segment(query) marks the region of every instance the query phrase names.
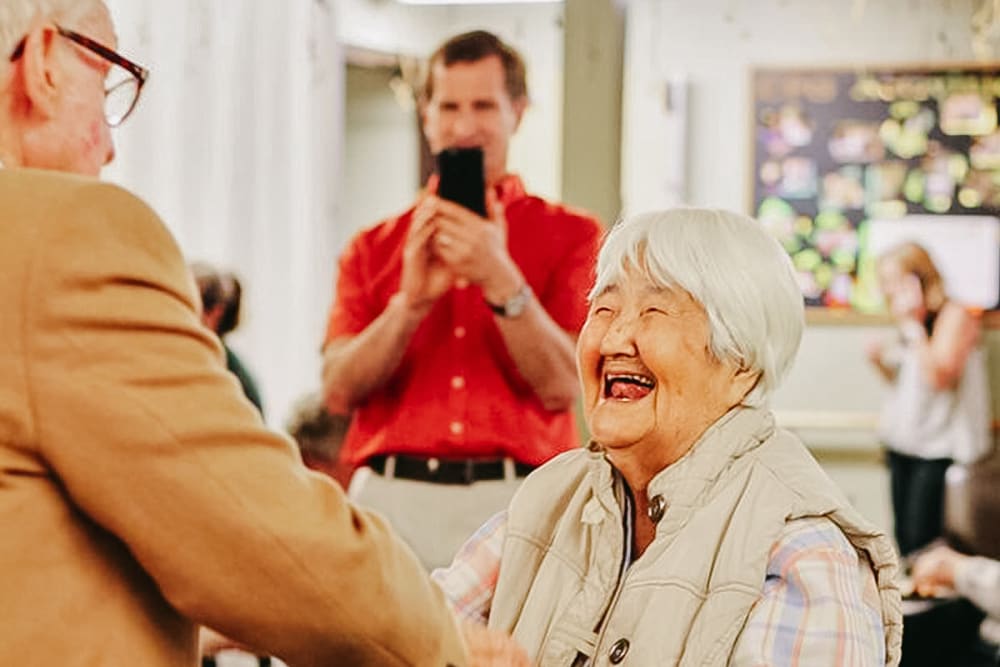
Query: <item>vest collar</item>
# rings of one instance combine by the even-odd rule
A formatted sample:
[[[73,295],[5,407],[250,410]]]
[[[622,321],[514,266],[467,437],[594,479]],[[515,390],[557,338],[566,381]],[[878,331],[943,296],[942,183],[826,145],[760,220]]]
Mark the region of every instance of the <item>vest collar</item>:
[[[649,500],[661,495],[667,509],[657,527],[657,532],[670,534],[679,529],[695,509],[705,504],[723,473],[730,468],[732,462],[760,446],[775,430],[773,413],[766,409],[737,406],[729,411],[707,429],[689,451],[682,458],[659,472],[650,482],[646,491]],[[614,484],[618,474],[596,446],[590,446],[591,478],[595,497],[614,515],[621,511],[614,499]]]

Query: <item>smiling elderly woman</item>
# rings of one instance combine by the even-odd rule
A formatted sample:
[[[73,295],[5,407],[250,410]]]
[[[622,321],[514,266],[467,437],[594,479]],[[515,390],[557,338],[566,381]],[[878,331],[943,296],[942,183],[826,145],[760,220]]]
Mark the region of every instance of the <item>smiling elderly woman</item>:
[[[629,218],[612,229],[600,254],[590,313],[578,342],[578,365],[593,443],[587,448],[560,455],[528,477],[506,511],[489,522],[466,544],[451,567],[434,573],[460,613],[512,634],[538,665],[557,667],[592,665],[897,665],[901,622],[895,558],[890,542],[853,510],[794,435],[777,429],[765,403],[794,360],[803,329],[803,308],[788,257],[754,220],[726,211],[681,209]]]

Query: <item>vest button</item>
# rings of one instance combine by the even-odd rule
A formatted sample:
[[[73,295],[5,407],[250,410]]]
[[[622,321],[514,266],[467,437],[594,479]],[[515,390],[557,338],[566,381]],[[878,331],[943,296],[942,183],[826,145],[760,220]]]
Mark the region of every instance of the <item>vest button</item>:
[[[666,509],[666,502],[662,495],[656,495],[650,499],[649,505],[647,509],[647,517],[654,523],[658,523],[662,518]]]
[[[609,659],[612,664],[618,664],[622,662],[626,656],[630,648],[630,644],[628,640],[624,638],[621,638],[612,645],[609,654]]]

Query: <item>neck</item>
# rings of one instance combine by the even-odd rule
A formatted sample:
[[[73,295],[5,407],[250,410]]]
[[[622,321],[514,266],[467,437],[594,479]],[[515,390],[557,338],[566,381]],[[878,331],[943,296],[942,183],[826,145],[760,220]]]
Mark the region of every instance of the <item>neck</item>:
[[[645,502],[646,490],[651,480],[663,470],[684,456],[695,443],[690,443],[670,447],[666,447],[661,443],[640,443],[626,449],[606,451],[609,460],[622,476],[637,499],[641,496]]]
[[[15,130],[16,125],[9,115],[2,115],[0,118],[0,165],[10,168],[22,166],[21,153],[19,146],[18,136]],[[10,99],[0,95],[0,106],[5,105]]]

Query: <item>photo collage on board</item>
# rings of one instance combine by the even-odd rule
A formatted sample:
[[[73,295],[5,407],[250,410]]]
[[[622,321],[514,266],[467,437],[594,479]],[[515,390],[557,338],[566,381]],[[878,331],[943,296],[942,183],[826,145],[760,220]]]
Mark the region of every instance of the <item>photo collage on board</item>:
[[[1000,213],[1000,129],[997,122],[997,107],[1000,96],[1000,68],[957,70],[896,70],[869,68],[864,71],[823,69],[811,70],[758,69],[752,75],[754,121],[753,214],[776,236],[791,256],[807,305],[850,308],[867,313],[881,309],[874,277],[874,257],[866,251],[866,234],[871,221],[892,221],[914,214],[993,215]]]

